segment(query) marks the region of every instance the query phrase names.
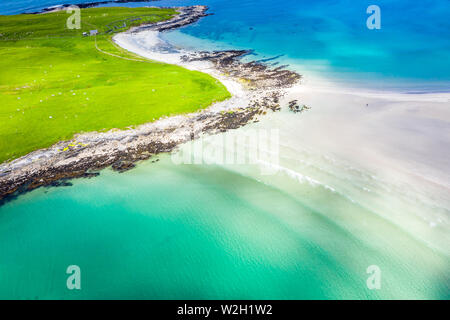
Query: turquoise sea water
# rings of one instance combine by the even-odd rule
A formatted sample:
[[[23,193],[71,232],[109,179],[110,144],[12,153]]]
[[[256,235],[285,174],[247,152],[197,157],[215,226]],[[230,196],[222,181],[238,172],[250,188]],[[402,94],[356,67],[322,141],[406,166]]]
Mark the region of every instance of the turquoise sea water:
[[[157,163],[143,162],[136,169],[120,174],[105,169],[98,178],[74,180],[71,187],[42,188],[23,195],[0,206],[0,298],[39,299],[104,298],[207,299],[212,298],[253,299],[344,299],[389,298],[450,299],[450,282],[448,271],[450,266],[449,235],[450,198],[448,188],[428,181],[408,184],[394,173],[363,171],[324,152],[306,148],[307,144],[297,142],[312,139],[314,126],[319,127],[324,116],[312,112],[301,118],[294,118],[282,112],[260,125],[282,129],[281,166],[290,169],[265,178],[252,166],[175,165],[167,154]],[[289,1],[221,0],[187,1],[164,0],[150,5],[208,4],[215,15],[165,37],[186,46],[225,47],[255,49],[254,59],[275,58],[268,63],[287,64],[305,74],[317,74],[336,82],[376,88],[426,92],[448,91],[450,82],[449,1],[375,1]],[[8,1],[0,3],[0,13],[13,14],[59,3],[54,1]],[[378,4],[382,11],[382,30],[371,31],[365,27],[365,10],[369,4]],[[66,289],[66,268],[70,265],[80,265],[82,276],[80,292]],[[381,290],[368,290],[366,269],[372,265],[378,265],[382,272]],[[417,126],[419,134],[412,131],[406,122],[401,124],[413,133],[418,147],[428,125]],[[419,102],[405,108],[413,115],[424,104]],[[445,131],[447,123],[435,120],[430,126]],[[358,158],[369,147],[361,143],[354,153]],[[432,147],[445,156],[445,145]],[[324,130],[323,141],[336,139]],[[368,145],[377,143],[376,137],[369,137]],[[404,141],[399,140],[398,153],[404,146]],[[447,163],[439,158],[440,169]],[[365,105],[366,100],[356,100],[358,104]],[[394,141],[397,136],[388,131]],[[325,127],[332,128],[331,120]]]
[[[415,2],[400,0],[363,0],[357,1],[347,0],[337,1],[331,0],[309,1],[290,0],[281,2],[277,1],[232,0],[228,1],[209,0],[201,2],[209,5],[214,15],[184,29],[182,33],[205,39],[246,49],[254,49],[263,59],[277,57],[280,64],[301,65],[298,69],[301,73],[313,72],[355,85],[363,81],[364,85],[379,88],[402,88],[408,90],[450,90],[450,64],[447,59],[450,54],[450,24],[447,18],[450,13],[450,5],[448,1],[438,1],[432,0]],[[369,30],[366,26],[366,21],[369,16],[366,12],[367,6],[377,4],[381,11],[381,30]],[[199,3],[195,1],[169,1],[160,3],[166,5],[175,5],[175,3]]]
[[[412,2],[407,0],[339,0],[321,0],[317,1],[295,0],[278,1],[268,0],[164,0],[156,2],[120,4],[131,6],[153,5],[160,6],[172,6],[202,4],[208,5],[214,15],[203,19],[197,24],[183,29],[183,33],[227,45],[254,50],[262,58],[280,57],[275,62],[302,65],[301,72],[312,71],[340,80],[357,84],[363,80],[364,85],[380,88],[400,87],[405,90],[421,91],[425,90],[442,91],[450,91],[450,64],[448,60],[450,53],[450,23],[448,19],[450,12],[449,0],[429,0]],[[61,3],[53,0],[43,0],[37,1],[23,0],[17,1],[5,0],[0,7],[0,14],[9,14],[37,10],[43,7]],[[375,4],[381,8],[381,30],[369,30],[366,26],[366,21],[369,16],[366,12],[367,6]],[[91,2],[75,0],[74,3]]]
[[[387,298],[448,298],[448,257],[434,252],[393,226],[359,210],[377,230],[368,228],[365,235],[353,234],[328,217],[282,191],[217,167],[195,166],[174,166],[169,157],[163,156],[159,164],[146,163],[127,173],[120,174],[105,170],[99,178],[74,181],[74,186],[36,190],[0,207],[1,298],[51,299],[56,298],[199,298],[266,299]],[[366,268],[373,264],[379,265],[383,273],[383,288],[372,292],[366,288]],[[82,276],[82,290],[67,291],[65,269],[72,264],[80,265]],[[337,206],[342,199],[333,199],[325,192],[314,195]],[[387,242],[381,238],[388,232],[393,235]],[[395,240],[396,244],[386,243]]]

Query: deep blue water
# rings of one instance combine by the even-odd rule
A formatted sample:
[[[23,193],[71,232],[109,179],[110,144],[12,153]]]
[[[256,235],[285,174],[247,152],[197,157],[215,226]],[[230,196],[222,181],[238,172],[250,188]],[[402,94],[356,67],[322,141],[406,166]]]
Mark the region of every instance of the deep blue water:
[[[285,1],[263,0],[165,0],[151,3],[151,5],[170,6],[207,4],[214,15],[201,20],[198,24],[184,28],[182,32],[199,38],[235,47],[253,49],[262,58],[280,56],[272,62],[287,63],[300,66],[306,70],[338,80],[351,81],[381,88],[400,87],[415,90],[449,91],[450,87],[450,0],[426,0],[422,1],[392,0],[289,0]],[[14,14],[26,11],[32,11],[47,6],[63,3],[66,0],[1,0],[0,14]],[[381,30],[370,30],[366,27],[367,7],[374,4],[381,8]],[[148,5],[148,3],[131,3],[130,6]],[[73,3],[91,2],[74,0]]]

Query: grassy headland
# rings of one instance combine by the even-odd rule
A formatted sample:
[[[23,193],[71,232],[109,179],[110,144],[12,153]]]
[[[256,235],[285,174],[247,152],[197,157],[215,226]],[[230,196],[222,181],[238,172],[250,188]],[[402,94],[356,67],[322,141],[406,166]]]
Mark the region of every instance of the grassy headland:
[[[34,15],[0,16],[0,162],[17,158],[39,148],[47,147],[61,140],[69,139],[76,133],[115,128],[124,128],[152,121],[162,116],[192,112],[206,107],[215,101],[223,100],[231,96],[224,86],[209,75],[175,66],[149,61],[117,47],[111,40],[112,33],[105,33],[110,30],[116,32],[144,22],[154,22],[171,18],[176,12],[171,9],[145,8],[118,8],[90,8],[81,10],[81,29],[67,29],[66,20],[70,15],[65,11]],[[82,33],[96,28],[101,34],[85,38]]]

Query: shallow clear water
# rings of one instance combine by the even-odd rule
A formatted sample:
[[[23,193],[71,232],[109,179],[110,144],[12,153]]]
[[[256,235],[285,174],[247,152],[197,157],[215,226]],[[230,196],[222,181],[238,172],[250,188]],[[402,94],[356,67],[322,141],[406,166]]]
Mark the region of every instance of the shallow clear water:
[[[450,131],[449,100],[411,96],[411,100],[393,98],[307,91],[292,95],[314,109],[296,117],[285,110],[268,116],[258,124],[236,131],[242,135],[253,129],[279,129],[281,146],[277,173],[269,176],[261,175],[259,165],[175,165],[167,154],[157,163],[143,162],[136,169],[122,174],[104,170],[99,178],[74,180],[73,186],[35,190],[0,207],[0,298],[178,298],[182,299],[223,298],[323,299],[336,298],[449,298],[450,237],[449,150]],[[335,84],[394,90],[427,92],[448,91],[450,86],[448,1],[421,1],[411,6],[409,1],[377,1],[382,10],[382,30],[370,32],[365,26],[367,1],[284,1],[233,1],[204,0],[215,14],[181,30],[165,34],[165,38],[179,45],[197,48],[232,48],[255,49],[254,59],[275,58],[268,63],[288,64],[308,77],[322,76]],[[53,1],[2,1],[0,12],[10,14],[58,3]],[[82,274],[82,291],[69,291],[66,287],[66,267],[73,264],[80,265]],[[371,265],[378,265],[383,273],[381,290],[368,290],[366,268]],[[200,3],[196,1],[163,1],[151,5],[179,5]],[[205,143],[216,144],[221,135]],[[193,145],[186,143],[181,152]]]
[[[343,227],[327,215],[282,191],[217,167],[197,166],[174,166],[169,157],[163,156],[159,164],[146,163],[127,173],[120,174],[105,170],[99,178],[75,181],[72,187],[35,190],[0,208],[0,242],[2,283],[0,297],[6,298],[244,298],[290,299],[295,298],[448,298],[447,258],[429,249],[394,226],[362,210],[358,210],[368,224],[361,232]],[[65,288],[65,269],[72,264],[80,265],[82,275],[82,290],[73,292]],[[366,286],[366,268],[374,263],[381,267],[383,279],[381,291],[369,291]],[[331,206],[351,205],[324,191],[316,191],[313,196]],[[387,232],[393,238],[383,239]]]

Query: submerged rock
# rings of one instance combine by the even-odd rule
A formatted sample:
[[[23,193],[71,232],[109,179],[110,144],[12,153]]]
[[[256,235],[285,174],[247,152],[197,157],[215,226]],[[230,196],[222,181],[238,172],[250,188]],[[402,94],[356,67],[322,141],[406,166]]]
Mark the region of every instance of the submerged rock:
[[[295,113],[300,113],[310,109],[311,108],[306,105],[299,106],[297,100],[293,100],[289,102],[288,105],[289,110]]]

